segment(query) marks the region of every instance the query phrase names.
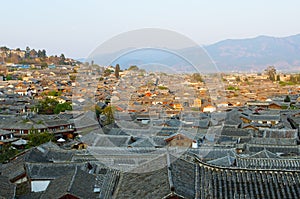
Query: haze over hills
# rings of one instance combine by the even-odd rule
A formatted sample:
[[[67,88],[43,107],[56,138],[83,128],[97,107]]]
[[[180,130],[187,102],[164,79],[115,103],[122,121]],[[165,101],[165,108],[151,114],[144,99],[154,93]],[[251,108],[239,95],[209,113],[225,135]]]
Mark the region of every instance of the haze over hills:
[[[279,71],[299,71],[300,67],[300,34],[292,36],[284,37],[280,38],[267,36],[259,36],[255,38],[243,39],[230,39],[221,41],[211,45],[204,46],[204,48],[207,52],[220,71],[228,72],[229,71],[263,71],[266,67],[271,65],[276,67]],[[192,71],[191,66],[184,60],[171,54],[167,54],[164,52],[158,52],[146,50],[147,51],[140,50],[139,52],[124,54],[121,57],[117,58],[118,52],[109,54],[96,54],[88,59],[86,60],[92,60],[101,65],[109,63],[114,64],[119,63],[122,68],[127,68],[131,65],[142,65],[146,63],[158,63],[162,65],[167,65],[172,67],[176,70],[186,67],[187,68],[186,72]],[[195,52],[200,49],[196,47],[190,47],[182,49],[176,52],[182,52],[182,54],[186,55],[190,58],[196,58],[199,54],[199,52]],[[207,60],[202,64],[207,66]],[[131,48],[122,50],[125,52]],[[109,60],[114,60],[111,62],[107,61]]]
[[[230,39],[219,42],[205,47],[207,51],[214,60],[217,65],[221,68],[225,70],[243,70],[241,71],[255,70],[259,71],[267,66],[272,65],[280,70],[284,70],[294,71],[299,70],[300,62],[300,34],[292,36],[279,38],[266,36],[260,36],[255,38],[247,39],[236,39],[234,40]]]

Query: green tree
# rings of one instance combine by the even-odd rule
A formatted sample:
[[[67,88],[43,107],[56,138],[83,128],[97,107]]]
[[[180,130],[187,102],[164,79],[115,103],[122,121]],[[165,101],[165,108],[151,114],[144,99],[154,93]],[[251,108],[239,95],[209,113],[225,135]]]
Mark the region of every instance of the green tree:
[[[44,48],[41,53],[41,57],[44,58],[46,58],[47,57],[46,52],[46,50]]]
[[[115,76],[118,80],[119,78],[120,67],[119,64],[116,64],[115,71]]]
[[[6,81],[12,80],[13,79],[12,75],[7,75],[6,77]]]
[[[110,75],[113,71],[107,68],[106,68],[103,73],[104,73],[103,76],[105,76],[105,77]]]
[[[194,73],[193,75],[192,73],[192,80],[198,82],[203,82],[202,76],[198,73]]]
[[[291,102],[290,97],[287,95],[284,100],[284,102]]]
[[[69,77],[71,81],[75,81],[76,79],[76,75],[70,75]]]
[[[227,89],[227,90],[236,91],[240,89],[237,87],[232,86],[228,86]]]
[[[35,49],[31,49],[33,50],[30,50],[29,55],[30,58],[36,58],[38,55],[37,51]]]
[[[46,62],[42,62],[41,65],[42,70],[43,69],[48,67],[48,64]]]
[[[42,51],[40,50],[38,50],[37,54],[38,58],[42,58]]]
[[[298,84],[300,81],[300,74],[291,74],[290,77],[290,82],[295,83],[293,84]]]
[[[55,99],[49,98],[48,97],[46,98],[45,99],[40,101],[36,107],[38,110],[39,114],[53,114],[54,112],[55,107],[60,103]]]
[[[108,106],[104,108],[102,112],[102,114],[106,116],[106,121],[105,119],[104,125],[112,124],[114,121],[114,114],[115,108],[111,106]]]
[[[280,81],[280,75],[278,74],[276,78],[276,81]]]
[[[103,111],[103,109],[100,109],[102,108],[97,105],[95,105],[95,110],[96,116],[98,119],[100,115]]]
[[[38,105],[34,108],[37,109],[38,109],[39,114],[58,114],[67,110],[72,110],[72,106],[70,102],[61,103],[60,104],[58,100],[47,97],[43,100],[39,101]]]
[[[5,46],[1,46],[3,47],[0,47],[0,50],[5,52],[11,50],[7,47]]]
[[[133,65],[129,67],[128,70],[139,70],[139,68],[135,65]]]
[[[4,163],[9,160],[13,157],[18,153],[18,150],[15,149],[11,147],[10,143],[9,145],[5,145],[1,148],[3,149],[0,149],[0,163]]]
[[[27,46],[25,50],[25,58],[29,58],[30,56],[30,48]]]
[[[158,89],[163,90],[168,90],[168,87],[162,86],[158,86]]]
[[[64,102],[66,103],[57,104],[55,108],[54,107],[54,112],[55,114],[59,114],[61,112],[65,112],[67,110],[72,110],[72,106],[70,102]]]
[[[53,134],[51,134],[47,132],[43,132],[41,133],[33,131],[33,133],[30,133],[27,138],[28,138],[28,146],[31,147],[38,146],[42,144],[53,140],[54,138]]]
[[[65,55],[63,54],[61,54],[59,58],[59,64],[64,65],[65,63]]]
[[[61,93],[63,92],[59,91],[52,90],[48,92],[48,96],[61,96]]]

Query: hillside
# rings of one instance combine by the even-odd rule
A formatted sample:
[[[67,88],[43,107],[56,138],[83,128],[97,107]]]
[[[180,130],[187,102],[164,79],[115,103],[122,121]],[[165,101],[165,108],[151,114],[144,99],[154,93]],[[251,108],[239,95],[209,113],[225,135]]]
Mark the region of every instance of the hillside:
[[[208,46],[204,46],[204,48],[207,52],[220,71],[263,71],[266,67],[271,65],[282,71],[299,71],[300,67],[300,34],[297,35],[280,38],[265,36],[260,36],[255,38],[245,39],[232,39],[224,40]],[[148,63],[152,63],[152,65],[158,64],[168,66],[174,70],[185,71],[193,71],[190,65],[184,60],[172,54],[168,54],[159,50],[141,50],[128,53],[123,52],[129,52],[133,49],[129,48],[127,49],[123,49],[122,52],[118,52],[107,54],[97,54],[87,59],[90,60],[95,60],[95,62],[101,65],[110,64],[114,65],[118,62],[122,69],[127,68],[131,65],[145,65],[146,68]],[[197,47],[188,47],[177,51],[195,60],[199,57],[199,51],[196,51]],[[122,57],[118,57],[121,53]],[[202,65],[207,65],[207,62]],[[115,60],[112,62],[109,60]]]
[[[54,55],[48,56],[45,49],[40,50],[32,49],[28,48],[27,46],[25,50],[23,50],[19,48],[15,49],[11,49],[5,46],[1,46],[3,47],[0,47],[0,63],[7,63],[18,64],[29,65],[33,64],[35,65],[39,65],[43,67],[47,67],[49,64],[62,65],[75,65],[79,63],[79,62],[75,60],[70,58],[66,58],[64,54],[59,55],[61,56]]]
[[[230,70],[240,70],[244,71],[251,70],[255,70],[259,71],[269,65],[272,65],[281,70],[298,70],[297,66],[300,66],[300,33],[298,35],[280,38],[264,36],[260,36],[255,38],[245,39],[225,40],[205,47],[207,51],[219,67],[227,71]]]

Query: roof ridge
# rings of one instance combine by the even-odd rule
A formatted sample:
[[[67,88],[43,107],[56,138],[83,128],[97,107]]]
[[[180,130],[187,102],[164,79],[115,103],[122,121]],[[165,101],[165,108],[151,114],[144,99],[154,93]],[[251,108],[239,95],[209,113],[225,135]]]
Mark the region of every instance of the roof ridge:
[[[74,173],[70,182],[69,187],[68,186],[67,192],[70,192],[71,189],[75,179],[75,177],[77,173],[77,167],[76,165]]]
[[[200,168],[199,164],[196,164],[194,165],[195,169],[195,189],[194,187],[195,191],[195,198],[200,198],[200,185],[199,187],[200,183],[200,178],[199,180],[200,174]]]
[[[229,154],[227,154],[227,159],[230,164],[231,164],[231,160]]]
[[[263,151],[267,157],[268,158],[270,158],[269,153],[269,152],[264,146],[264,150]]]
[[[171,166],[170,155],[168,151],[167,151],[166,155],[167,163],[167,173],[168,177],[169,185],[171,192],[174,192],[175,190],[174,184],[173,182],[171,170]]]

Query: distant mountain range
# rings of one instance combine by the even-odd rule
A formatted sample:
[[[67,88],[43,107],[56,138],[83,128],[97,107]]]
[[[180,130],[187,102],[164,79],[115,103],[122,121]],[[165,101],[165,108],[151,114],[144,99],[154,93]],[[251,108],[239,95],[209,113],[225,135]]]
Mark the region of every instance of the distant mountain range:
[[[230,39],[221,41],[211,45],[204,46],[204,48],[207,52],[220,71],[228,72],[229,71],[263,71],[266,67],[271,65],[276,67],[280,71],[300,71],[300,34],[292,36],[279,38],[266,36],[260,36],[255,38],[245,39]],[[182,60],[173,55],[169,55],[160,51],[156,52],[152,50],[147,50],[130,53],[115,60],[114,59],[119,52],[108,54],[94,54],[92,58],[87,59],[87,61],[91,59],[101,65],[108,64],[114,65],[118,62],[122,68],[127,68],[131,65],[142,65],[146,63],[157,63],[164,65],[172,66],[174,70],[181,69],[183,67],[187,67],[187,71],[191,71],[186,61],[187,60]],[[179,51],[191,58],[198,56],[197,52],[195,52],[196,47],[191,47],[187,48],[181,49]],[[121,50],[125,52],[131,48]],[[114,60],[113,62],[109,63],[108,60]]]
[[[266,36],[260,36],[255,38],[247,39],[230,39],[219,42],[205,47],[205,48],[217,65],[220,68],[226,71],[234,70],[241,71],[246,71],[253,70],[260,71],[266,67],[270,65],[274,66],[278,69],[284,71],[299,71],[300,67],[300,34],[292,36],[279,38]]]

